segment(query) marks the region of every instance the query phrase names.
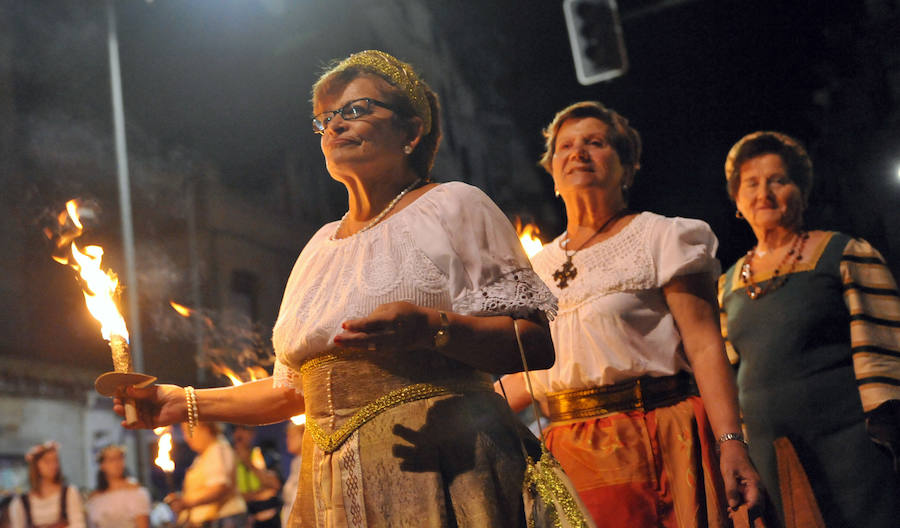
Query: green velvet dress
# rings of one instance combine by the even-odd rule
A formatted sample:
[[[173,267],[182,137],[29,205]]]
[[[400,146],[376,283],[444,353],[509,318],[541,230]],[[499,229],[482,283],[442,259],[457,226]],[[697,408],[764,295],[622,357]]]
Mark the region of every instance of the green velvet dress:
[[[900,526],[900,485],[889,454],[870,440],[867,434],[858,377],[854,369],[851,344],[851,316],[845,301],[841,267],[845,248],[851,239],[841,233],[830,233],[807,262],[800,261],[782,286],[754,300],[749,298],[739,277],[743,258],[727,271],[720,282],[720,301],[724,312],[723,331],[739,360],[737,374],[740,401],[750,446],[750,454],[781,517],[777,464],[772,443],[777,437],[786,437],[791,441],[806,472],[827,527],[879,527]],[[762,288],[769,281],[756,281]]]

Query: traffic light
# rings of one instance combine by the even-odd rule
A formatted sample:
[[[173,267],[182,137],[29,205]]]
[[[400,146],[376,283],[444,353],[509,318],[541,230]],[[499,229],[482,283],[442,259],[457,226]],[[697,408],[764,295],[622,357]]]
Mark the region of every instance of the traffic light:
[[[627,69],[627,60],[616,0],[564,0],[563,7],[578,80],[584,86],[623,75]]]

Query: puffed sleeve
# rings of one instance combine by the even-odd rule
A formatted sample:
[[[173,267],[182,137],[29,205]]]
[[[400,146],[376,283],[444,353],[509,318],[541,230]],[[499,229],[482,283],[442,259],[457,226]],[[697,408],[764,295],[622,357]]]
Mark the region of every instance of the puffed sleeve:
[[[512,225],[499,208],[478,188],[459,182],[453,182],[441,185],[422,196],[424,201],[415,222],[410,225],[417,245],[448,277],[452,310],[457,313],[469,315],[508,315],[524,317],[540,309],[551,318],[556,314],[556,298],[534,272]]]
[[[843,252],[840,265],[840,271],[843,284],[844,300],[850,315],[850,331],[853,362],[856,379],[864,411],[868,412],[891,400],[900,400],[900,295],[895,281],[881,254],[863,239],[850,239]]]
[[[675,277],[699,273],[708,273],[711,285],[715,283],[721,272],[721,267],[715,256],[718,245],[718,240],[707,223],[695,219],[658,217],[652,229],[652,247],[657,273],[657,286],[662,287]]]

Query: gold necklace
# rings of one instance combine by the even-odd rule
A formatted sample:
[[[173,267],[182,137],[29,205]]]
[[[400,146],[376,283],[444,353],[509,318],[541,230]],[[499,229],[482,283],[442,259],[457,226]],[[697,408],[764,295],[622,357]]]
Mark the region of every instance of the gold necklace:
[[[561,289],[567,288],[569,282],[577,276],[577,269],[572,260],[575,254],[582,249],[595,237],[602,232],[615,220],[628,212],[627,206],[614,214],[578,248],[569,253],[568,246],[570,239],[566,231],[567,238],[559,243],[564,249],[566,257],[566,261],[554,272],[552,276],[558,287]]]
[[[796,236],[789,251],[785,255],[782,260],[773,272],[773,277],[764,287],[760,287],[753,279],[753,273],[751,265],[756,252],[756,246],[749,251],[741,268],[740,278],[747,284],[745,291],[751,300],[755,300],[763,296],[769,292],[780,288],[787,280],[788,275],[792,273],[796,266],[802,259],[802,253],[806,242],[809,237],[809,232],[802,232]],[[793,255],[796,255],[792,261],[788,270],[784,275],[780,274],[781,269]]]

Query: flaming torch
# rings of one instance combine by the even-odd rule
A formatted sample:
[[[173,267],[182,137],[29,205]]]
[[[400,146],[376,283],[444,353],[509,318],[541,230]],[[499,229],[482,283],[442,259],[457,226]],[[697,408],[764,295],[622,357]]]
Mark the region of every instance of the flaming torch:
[[[171,452],[173,448],[173,444],[172,435],[168,427],[160,427],[153,430],[158,437],[158,449],[157,456],[154,462],[164,473],[166,480],[167,488],[166,493],[174,490],[173,472],[175,468],[175,464],[171,457]]]
[[[542,241],[536,236],[541,232],[536,225],[529,223],[522,226],[520,219],[516,217],[516,230],[522,245],[529,259],[539,252],[543,246]]]
[[[73,240],[82,234],[83,228],[77,211],[78,203],[75,199],[66,203],[66,211],[59,214],[58,221],[63,227],[69,218],[77,230],[68,236],[61,237],[58,244],[70,244],[71,261],[68,256],[54,256],[55,261],[73,268],[79,275],[87,308],[91,314],[101,325],[101,336],[109,342],[115,372],[108,372],[98,377],[95,383],[96,391],[105,396],[112,396],[128,385],[145,386],[156,380],[153,376],[133,372],[132,360],[128,347],[128,332],[125,322],[114,301],[118,288],[118,277],[110,269],[105,272],[101,269],[103,251],[102,247],[94,245],[87,246],[81,251]],[[133,424],[137,422],[136,408],[133,400],[125,400],[126,423]]]

